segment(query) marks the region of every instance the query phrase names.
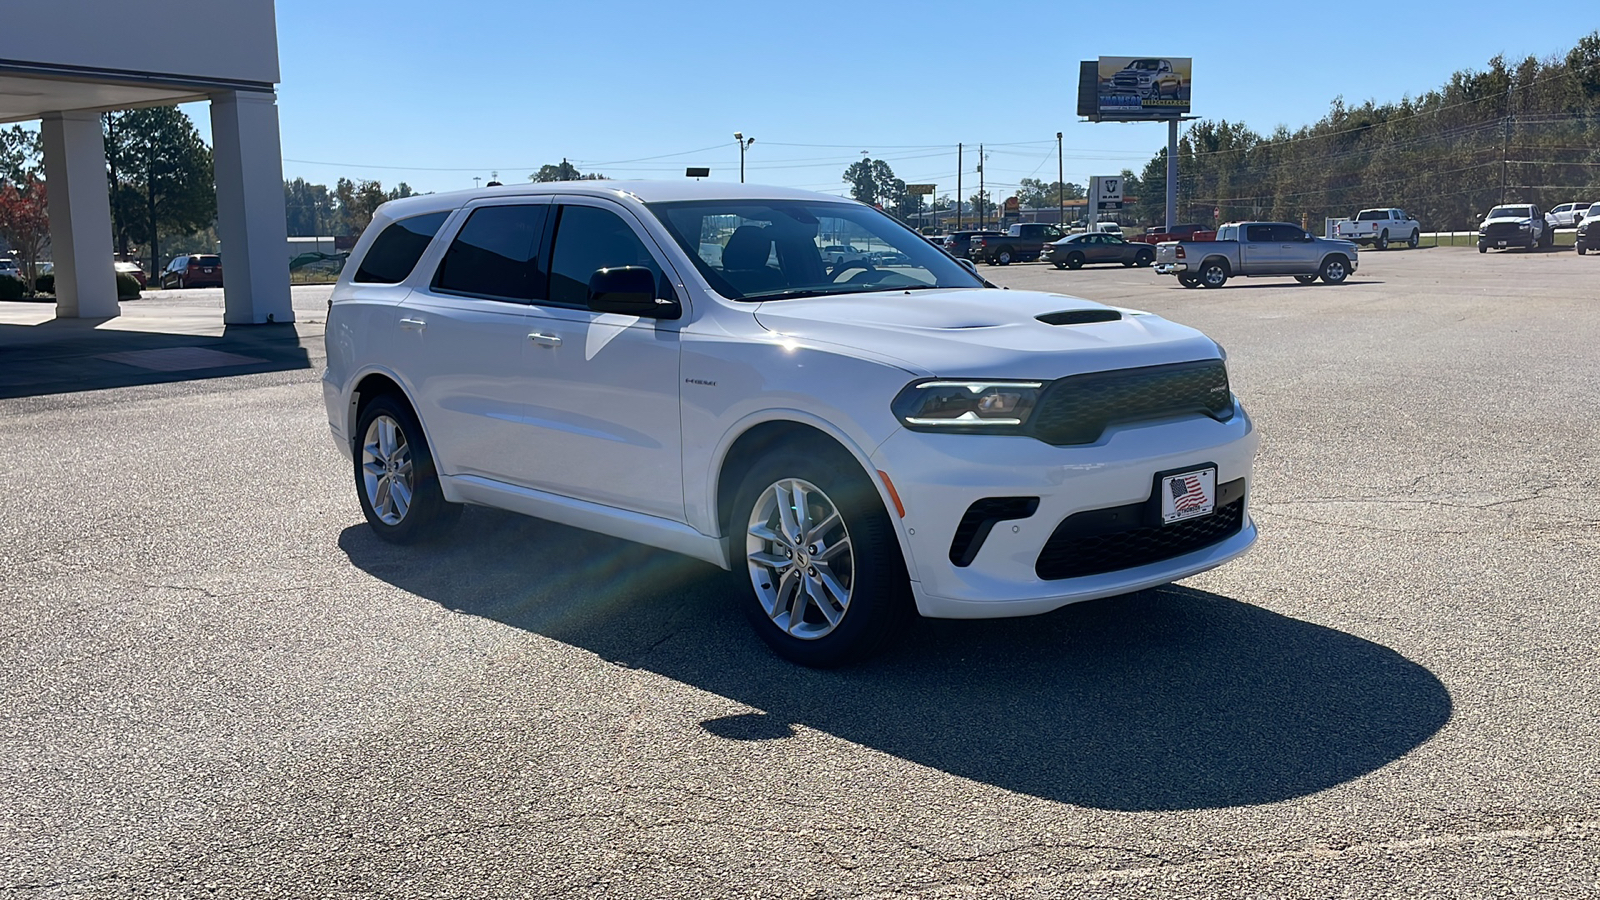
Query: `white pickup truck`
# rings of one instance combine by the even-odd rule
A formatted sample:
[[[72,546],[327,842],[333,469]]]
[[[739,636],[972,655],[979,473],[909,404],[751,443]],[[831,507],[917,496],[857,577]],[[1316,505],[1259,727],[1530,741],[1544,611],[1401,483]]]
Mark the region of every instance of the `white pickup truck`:
[[[1158,243],[1155,270],[1159,274],[1176,276],[1184,288],[1220,288],[1233,276],[1293,276],[1299,283],[1308,285],[1320,279],[1329,284],[1340,284],[1358,268],[1357,247],[1349,241],[1318,238],[1291,223],[1244,222],[1221,225],[1214,241],[1179,241]]]
[[[1337,223],[1333,237],[1364,245],[1369,243],[1379,250],[1386,250],[1391,242],[1405,241],[1409,247],[1417,248],[1420,237],[1420,224],[1399,208],[1362,209],[1353,220]]]

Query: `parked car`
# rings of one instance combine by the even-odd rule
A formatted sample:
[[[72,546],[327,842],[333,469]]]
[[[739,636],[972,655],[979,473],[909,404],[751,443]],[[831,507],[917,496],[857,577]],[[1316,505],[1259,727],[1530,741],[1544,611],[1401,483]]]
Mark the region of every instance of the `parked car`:
[[[113,268],[117,274],[125,274],[135,279],[140,288],[145,288],[147,284],[147,278],[146,274],[138,263],[130,261],[116,261]]]
[[[202,254],[178,256],[173,259],[162,273],[160,280],[160,288],[224,287],[223,270],[219,255]]]
[[[969,246],[968,257],[975,262],[985,262],[991,265],[1008,265],[1013,262],[1029,262],[1039,259],[1046,245],[1064,236],[1063,230],[1057,225],[1045,223],[1018,223],[1010,226],[1003,235],[974,235]]]
[[[1309,285],[1320,279],[1329,284],[1343,283],[1358,268],[1358,249],[1351,241],[1319,238],[1293,224],[1260,222],[1227,223],[1219,228],[1215,241],[1168,242],[1157,245],[1156,272],[1176,276],[1183,287],[1220,288],[1233,276],[1265,276],[1292,275],[1300,284]]]
[[[1420,242],[1420,223],[1400,209],[1396,208],[1361,209],[1352,220],[1336,223],[1334,239],[1345,240],[1364,245],[1371,244],[1376,250],[1386,250],[1392,242],[1404,241],[1410,248],[1416,248]]]
[[[1553,226],[1559,228],[1576,227],[1584,217],[1591,204],[1574,202],[1559,204],[1552,208],[1547,215]]]
[[[1170,229],[1152,229],[1140,235],[1128,237],[1130,241],[1145,243],[1154,245],[1165,241],[1188,240],[1200,241],[1213,240],[1216,232],[1203,224],[1179,224]]]
[[[1588,215],[1582,220],[1577,229],[1575,244],[1578,255],[1585,255],[1591,250],[1600,250],[1600,204],[1593,204]]]
[[[1600,216],[1600,203],[1593,203],[1584,208],[1575,217],[1575,222],[1579,225],[1591,218]]]
[[[999,236],[1002,232],[991,230],[964,230],[950,233],[945,238],[944,249],[951,255],[959,259],[970,259],[970,241],[975,236]]]
[[[1248,512],[1256,430],[1231,392],[1223,350],[1199,331],[1158,317],[1049,293],[997,289],[877,208],[836,197],[753,185],[689,182],[523,184],[389,201],[377,210],[330,297],[323,390],[333,441],[347,457],[362,514],[380,539],[403,544],[439,534],[467,503],[506,509],[683,553],[739,572],[741,603],[761,637],[781,655],[806,665],[835,665],[875,652],[913,611],[932,617],[1012,617],[1160,585],[1215,567],[1245,552],[1257,537]],[[816,236],[820,221],[837,220],[911,261],[892,270],[861,265],[830,271]],[[566,553],[571,578],[601,570],[572,540]],[[711,233],[722,246],[713,263],[701,243]]]
[[[1146,244],[1129,242],[1120,235],[1101,233],[1083,233],[1066,237],[1045,247],[1044,258],[1058,269],[1077,269],[1086,264],[1110,262],[1130,266],[1148,266],[1154,261],[1156,253],[1154,248]]]
[[[1478,247],[1480,253],[1486,253],[1490,247],[1503,249],[1515,246],[1529,249],[1551,247],[1554,240],[1554,229],[1538,206],[1533,204],[1514,204],[1494,207],[1485,217],[1479,228]]]
[[[0,257],[0,276],[4,276],[22,280],[23,276],[19,266],[15,259],[8,257]]]

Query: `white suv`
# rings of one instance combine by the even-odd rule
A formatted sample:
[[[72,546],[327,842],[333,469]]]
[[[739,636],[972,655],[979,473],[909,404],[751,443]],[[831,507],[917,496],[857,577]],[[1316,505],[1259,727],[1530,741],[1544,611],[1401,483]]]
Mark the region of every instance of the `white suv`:
[[[999,290],[876,208],[810,192],[717,183],[591,183],[532,185],[407,198],[383,205],[356,246],[330,301],[324,390],[331,432],[352,463],[359,501],[373,530],[398,543],[438,533],[466,503],[497,507],[653,545],[749,573],[745,605],[762,637],[780,654],[807,665],[833,665],[870,654],[914,611],[933,617],[977,618],[1039,614],[1069,603],[1149,588],[1215,567],[1243,553],[1257,537],[1246,507],[1257,434],[1230,390],[1222,348],[1199,332],[1149,314],[1047,293]],[[846,244],[862,252],[835,259],[825,249]]]

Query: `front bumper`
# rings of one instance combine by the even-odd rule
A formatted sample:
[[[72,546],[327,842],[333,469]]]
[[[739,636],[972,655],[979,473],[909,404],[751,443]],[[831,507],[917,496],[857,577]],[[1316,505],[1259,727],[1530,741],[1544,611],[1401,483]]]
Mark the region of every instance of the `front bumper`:
[[[1056,447],[1028,437],[897,432],[873,453],[874,466],[890,475],[907,511],[898,521],[919,613],[936,618],[987,618],[1041,614],[1072,603],[1154,587],[1213,568],[1244,553],[1256,540],[1256,529],[1248,514],[1251,472],[1259,439],[1249,418],[1240,408],[1230,420],[1221,423],[1201,415],[1114,427],[1093,445]],[[1157,474],[1214,463],[1217,485],[1243,480],[1242,528],[1217,542],[1174,557],[1097,574],[1046,580],[1038,572],[1039,557],[1063,520],[1078,513],[1149,502]],[[996,522],[965,566],[951,560],[961,518],[977,500],[1019,497],[1039,499],[1032,515]]]

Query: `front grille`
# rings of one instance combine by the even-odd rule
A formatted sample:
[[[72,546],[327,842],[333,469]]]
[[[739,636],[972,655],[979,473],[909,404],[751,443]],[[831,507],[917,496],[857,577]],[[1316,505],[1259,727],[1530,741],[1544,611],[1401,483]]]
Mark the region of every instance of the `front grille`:
[[[1243,480],[1219,487],[1219,504],[1212,514],[1171,524],[1137,525],[1149,519],[1147,503],[1080,513],[1063,520],[1046,543],[1036,562],[1036,573],[1042,580],[1057,580],[1112,572],[1170,559],[1209,547],[1241,532],[1244,520]],[[1231,493],[1231,502],[1220,502]]]
[[[1119,88],[1139,86],[1139,77],[1135,74],[1119,74],[1113,77],[1113,85]]]
[[[1028,427],[1032,436],[1055,445],[1087,444],[1098,440],[1108,425],[1115,422],[1142,421],[1188,414],[1204,414],[1220,421],[1230,418],[1234,412],[1225,364],[1221,359],[1093,373],[1059,379],[1045,388]]]
[[[1490,240],[1513,240],[1526,239],[1527,235],[1521,232],[1520,227],[1515,223],[1492,223],[1486,227],[1486,237]]]

